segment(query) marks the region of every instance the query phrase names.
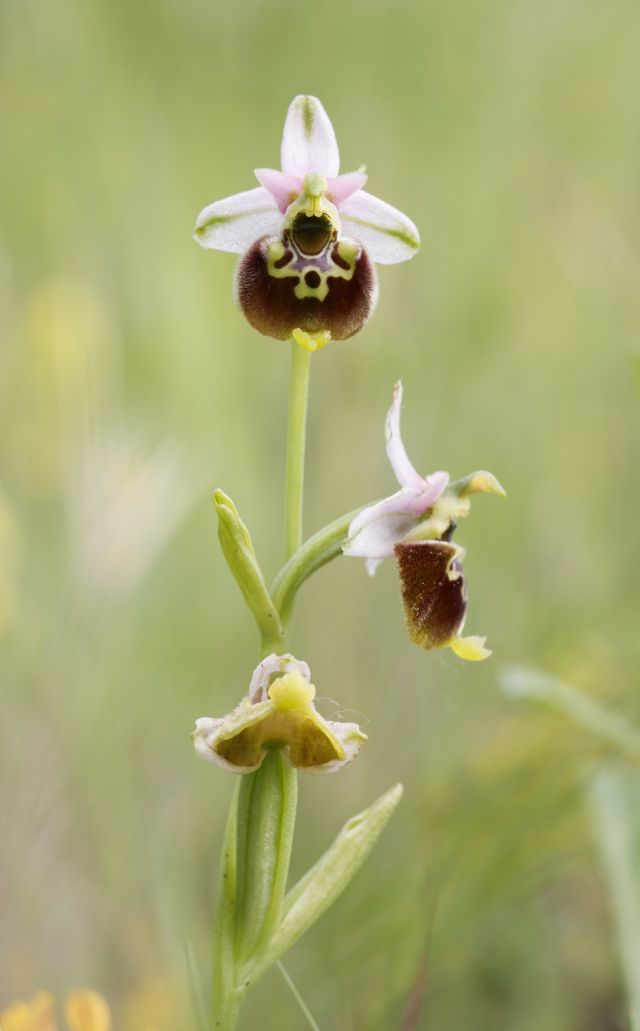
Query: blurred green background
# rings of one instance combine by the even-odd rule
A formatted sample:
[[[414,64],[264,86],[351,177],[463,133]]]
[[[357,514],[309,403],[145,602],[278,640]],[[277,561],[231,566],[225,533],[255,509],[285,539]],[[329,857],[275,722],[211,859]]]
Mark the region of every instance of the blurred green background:
[[[500,694],[500,668],[511,661],[547,669],[637,718],[640,410],[638,395],[640,96],[637,80],[640,9],[634,0],[477,0],[302,4],[197,0],[0,0],[0,647],[2,674],[0,776],[0,1006],[45,986],[61,997],[79,983],[105,992],[124,1031],[174,1031],[191,1027],[189,975],[206,986],[217,854],[233,778],[195,759],[189,737],[196,716],[223,714],[244,694],[256,657],[255,629],[218,551],[210,491],[219,485],[232,495],[249,524],[264,568],[272,575],[282,561],[282,502],[288,348],[251,332],[231,300],[232,256],[204,252],[190,239],[195,216],[206,203],[252,186],[254,166],[277,166],[286,105],[300,91],[320,95],[336,127],[345,171],[367,162],[371,191],[408,212],[422,230],[423,250],[410,264],[382,269],[379,312],[360,335],[314,358],[308,452],[307,530],[395,488],[383,449],[383,422],[395,378],[404,377],[404,439],[421,470],[490,468],[507,487],[509,498],[479,497],[456,539],[468,549],[469,633],[486,633],[495,654],[486,664],[465,665],[448,652],[428,654],[407,642],[393,564],[368,581],[361,562],[341,560],[320,572],[299,597],[292,648],[309,662],[326,714],[354,712],[371,737],[358,763],[335,779],[303,778],[294,875],[316,858],[345,819],[399,779],[406,798],[368,864],[343,899],[291,952],[286,965],[322,1030],[614,1031],[625,1027],[625,1005],[609,907],[582,793],[582,771],[598,757],[593,743],[559,719],[519,708]],[[279,973],[271,972],[248,1000],[243,1027],[295,1031],[305,1024]]]

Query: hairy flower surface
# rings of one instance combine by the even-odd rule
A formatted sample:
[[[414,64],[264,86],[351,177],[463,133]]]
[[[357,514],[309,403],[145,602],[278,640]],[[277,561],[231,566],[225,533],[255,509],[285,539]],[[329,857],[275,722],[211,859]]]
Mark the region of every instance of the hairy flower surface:
[[[17,1001],[0,1014],[0,1028],[4,1031],[57,1031],[60,1026],[56,1019],[56,1010],[54,998],[47,992],[38,992],[30,1002]],[[69,1031],[112,1031],[112,1019],[108,1005],[102,996],[96,992],[88,990],[77,990],[69,994],[66,1002],[65,1013]]]
[[[314,706],[315,688],[310,682],[309,667],[289,654],[278,656],[274,654],[264,659],[254,671],[247,695],[231,713],[220,719],[205,717],[197,720],[193,737],[196,750],[200,756],[232,772],[242,774],[254,771],[261,763],[268,749],[282,748],[284,757],[289,764],[310,772],[330,773],[336,771],[355,758],[366,737],[356,724],[324,720]]]
[[[202,246],[242,254],[235,280],[237,302],[251,325],[265,335],[284,340],[290,337],[312,350],[333,339],[344,340],[360,330],[370,315],[377,301],[377,280],[373,263],[390,264],[406,261],[416,253],[421,242],[416,227],[406,215],[362,189],[368,178],[362,170],[339,175],[339,151],[333,127],[319,99],[302,95],[293,100],[287,114],[281,146],[281,170],[262,168],[254,170],[260,186],[209,205],[198,215],[194,237]]]
[[[480,660],[492,654],[485,647],[485,637],[461,637],[467,609],[467,590],[462,566],[465,550],[450,541],[458,521],[469,513],[471,495],[479,491],[505,494],[493,474],[479,471],[451,484],[448,473],[439,471],[424,478],[417,472],[407,454],[400,432],[402,386],[399,381],[394,388],[393,401],[386,420],[386,442],[387,454],[401,489],[388,498],[362,510],[351,522],[343,551],[345,555],[364,558],[371,576],[383,559],[394,555],[398,564],[407,626],[411,640],[428,649],[449,647],[463,659]]]

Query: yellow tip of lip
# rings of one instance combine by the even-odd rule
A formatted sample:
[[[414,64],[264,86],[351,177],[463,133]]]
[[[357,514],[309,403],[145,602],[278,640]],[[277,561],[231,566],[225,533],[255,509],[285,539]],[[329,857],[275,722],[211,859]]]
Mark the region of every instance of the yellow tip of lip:
[[[294,342],[308,351],[312,353],[324,347],[331,342],[331,333],[328,331],[323,331],[319,333],[309,333],[299,328],[293,330],[291,335]]]
[[[468,661],[481,661],[489,657],[493,653],[485,645],[486,637],[476,636],[463,637],[455,637],[450,643],[451,650],[462,659]]]

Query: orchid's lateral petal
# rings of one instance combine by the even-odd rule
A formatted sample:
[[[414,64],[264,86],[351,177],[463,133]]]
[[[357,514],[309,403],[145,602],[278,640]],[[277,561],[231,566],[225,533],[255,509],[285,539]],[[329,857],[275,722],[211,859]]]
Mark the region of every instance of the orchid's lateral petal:
[[[292,202],[303,191],[303,177],[287,175],[277,170],[265,168],[258,168],[253,171],[259,182],[271,195],[283,214]]]
[[[447,487],[449,480],[449,474],[445,471],[436,471],[425,478],[423,489],[416,499],[415,506],[415,510],[421,515],[428,511],[439,499]]]
[[[408,456],[402,440],[400,425],[401,409],[403,393],[402,383],[398,380],[394,387],[392,404],[388,412],[385,425],[386,447],[387,455],[395,475],[401,487],[405,487],[420,491],[424,488],[425,480],[415,469]]]
[[[404,488],[388,498],[362,510],[350,524],[347,540],[343,547],[343,553],[347,556],[378,560],[391,556],[395,545],[404,539],[416,524],[416,491]],[[376,571],[374,566],[370,571]]]
[[[340,208],[341,221],[345,232],[362,243],[372,260],[381,264],[394,264],[408,260],[416,254],[420,246],[420,236],[415,224],[402,212],[376,197],[361,190],[344,201]]]
[[[288,175],[303,176],[309,172],[317,172],[332,178],[337,177],[339,170],[339,152],[333,126],[321,102],[314,96],[298,95],[289,107],[284,128],[281,150],[281,164],[283,172]]]
[[[351,173],[346,173],[336,178],[329,178],[327,184],[327,194],[332,202],[339,208],[347,199],[363,188],[367,180],[367,175],[360,172],[353,172]]]
[[[201,211],[196,222],[194,237],[203,247],[237,253],[243,253],[257,240],[266,235],[273,236],[279,233],[282,219],[276,203],[270,192],[263,187],[258,187],[251,190],[242,192],[213,203]]]

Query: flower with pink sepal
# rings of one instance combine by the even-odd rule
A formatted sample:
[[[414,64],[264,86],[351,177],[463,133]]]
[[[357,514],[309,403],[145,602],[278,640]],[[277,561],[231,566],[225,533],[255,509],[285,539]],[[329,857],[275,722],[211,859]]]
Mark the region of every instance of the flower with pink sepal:
[[[478,471],[452,484],[446,472],[437,472],[425,477],[418,473],[408,457],[400,432],[402,386],[399,381],[394,388],[393,401],[386,420],[386,447],[389,460],[401,489],[389,497],[362,510],[351,522],[343,551],[347,556],[364,558],[368,572],[372,575],[383,558],[395,556],[400,574],[407,627],[412,640],[428,649],[449,647],[463,659],[480,660],[492,654],[485,647],[485,637],[461,637],[467,606],[467,589],[462,567],[464,549],[452,543],[451,538],[459,519],[469,514],[471,495],[478,492],[506,493],[492,473]]]
[[[377,280],[373,263],[392,264],[410,259],[421,245],[417,228],[406,215],[363,189],[368,177],[360,170],[339,175],[339,151],[333,127],[319,99],[302,95],[295,98],[287,114],[281,148],[281,170],[259,168],[254,171],[260,186],[209,205],[198,216],[194,237],[202,246],[242,254],[235,280],[237,300],[249,322],[264,335],[294,340],[312,350],[332,339],[346,339],[363,327],[377,302]]]

